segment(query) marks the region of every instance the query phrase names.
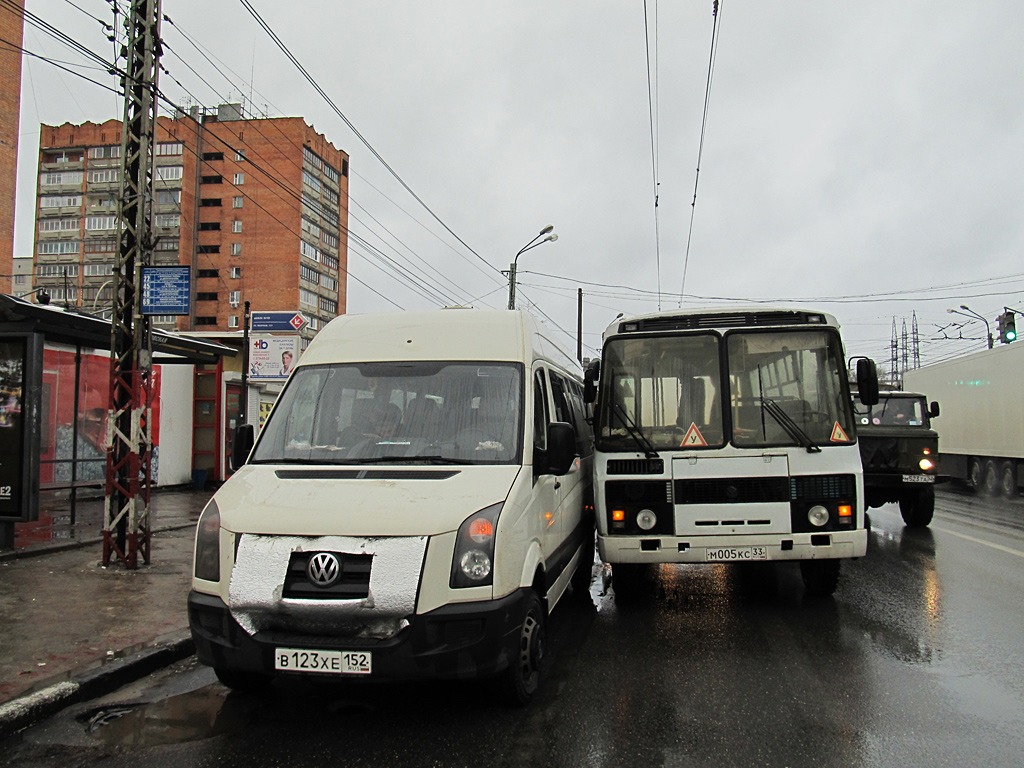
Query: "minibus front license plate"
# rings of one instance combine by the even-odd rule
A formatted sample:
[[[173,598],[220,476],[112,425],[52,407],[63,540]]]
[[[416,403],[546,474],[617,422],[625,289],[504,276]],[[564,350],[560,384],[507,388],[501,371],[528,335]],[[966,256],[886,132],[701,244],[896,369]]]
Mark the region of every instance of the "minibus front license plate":
[[[707,548],[705,551],[705,561],[710,562],[738,562],[758,560],[769,560],[766,547],[762,546],[751,546],[749,547],[727,547]]]
[[[278,647],[275,651],[275,670],[282,671],[311,672],[341,674],[371,674],[372,654],[367,652],[291,649]]]

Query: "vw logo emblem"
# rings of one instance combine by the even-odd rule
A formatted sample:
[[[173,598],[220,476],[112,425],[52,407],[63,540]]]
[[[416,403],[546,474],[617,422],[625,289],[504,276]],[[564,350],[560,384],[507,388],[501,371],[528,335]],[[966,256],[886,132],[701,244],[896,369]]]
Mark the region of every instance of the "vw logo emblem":
[[[339,560],[334,554],[327,552],[321,552],[312,556],[308,562],[307,573],[308,580],[313,584],[320,587],[328,587],[337,580],[340,570]]]

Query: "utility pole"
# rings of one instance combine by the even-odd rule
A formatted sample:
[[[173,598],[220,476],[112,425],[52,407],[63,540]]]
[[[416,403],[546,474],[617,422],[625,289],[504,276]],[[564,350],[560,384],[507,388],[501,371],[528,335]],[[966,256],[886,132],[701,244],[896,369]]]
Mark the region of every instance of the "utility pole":
[[[115,259],[111,336],[111,372],[106,440],[107,448],[103,553],[105,567],[116,557],[129,569],[137,569],[139,553],[149,564],[151,531],[149,514],[152,448],[149,413],[152,376],[152,343],[149,318],[142,314],[142,269],[151,259],[150,213],[153,194],[152,158],[157,109],[157,78],[160,50],[160,0],[133,0],[125,21],[127,37],[125,76],[122,82],[125,97],[121,149],[122,191],[119,203],[120,249]]]

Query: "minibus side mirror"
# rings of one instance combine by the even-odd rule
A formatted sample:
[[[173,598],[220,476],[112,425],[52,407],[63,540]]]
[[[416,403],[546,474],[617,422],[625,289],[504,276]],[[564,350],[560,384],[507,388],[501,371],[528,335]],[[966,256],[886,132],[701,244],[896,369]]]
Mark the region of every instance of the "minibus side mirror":
[[[569,424],[564,422],[554,422],[548,425],[547,446],[547,458],[548,472],[557,475],[564,475],[568,473],[573,465],[577,454],[575,429]]]
[[[857,360],[857,384],[860,400],[863,405],[870,406],[876,405],[879,401],[879,389],[876,365],[870,358],[862,357]]]
[[[239,470],[245,463],[251,451],[255,441],[255,425],[247,424],[236,426],[231,458],[232,470]]]
[[[597,389],[597,385],[600,375],[600,360],[596,359],[590,362],[584,373],[584,391],[583,398],[585,403],[593,403],[596,399]]]
[[[940,416],[940,407],[938,401],[931,401],[928,414],[930,418],[934,418]]]

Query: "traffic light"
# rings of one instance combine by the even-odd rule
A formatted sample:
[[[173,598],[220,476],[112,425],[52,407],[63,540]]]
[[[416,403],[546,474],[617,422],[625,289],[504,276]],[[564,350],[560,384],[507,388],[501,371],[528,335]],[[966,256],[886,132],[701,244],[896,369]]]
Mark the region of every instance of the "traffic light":
[[[1008,310],[998,316],[997,319],[999,338],[1002,343],[1010,343],[1016,340],[1017,336],[1015,326],[1015,312]]]

